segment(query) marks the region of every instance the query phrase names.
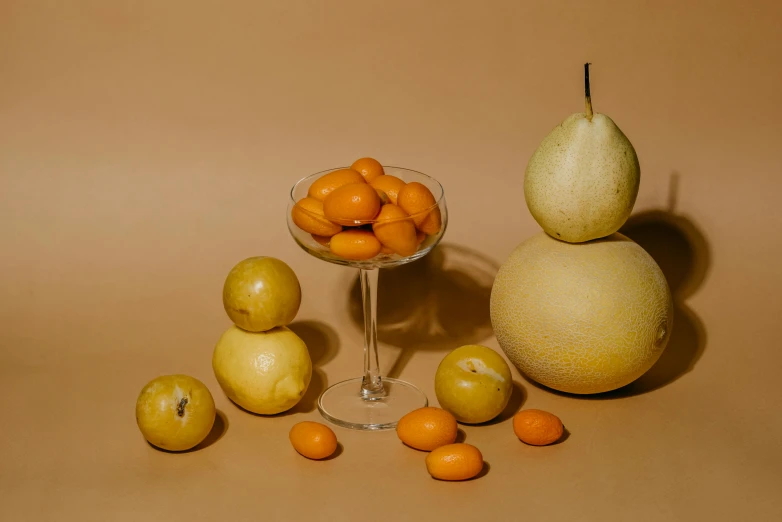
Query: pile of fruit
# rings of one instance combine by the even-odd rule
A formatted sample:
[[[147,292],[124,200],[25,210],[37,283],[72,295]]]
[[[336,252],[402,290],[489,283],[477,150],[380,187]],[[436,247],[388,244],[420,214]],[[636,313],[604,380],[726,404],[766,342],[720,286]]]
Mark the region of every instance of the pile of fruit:
[[[234,325],[224,332],[214,348],[212,364],[217,381],[228,397],[240,407],[257,414],[276,414],[288,410],[297,404],[309,386],[312,373],[312,362],[305,342],[286,326],[295,319],[301,300],[301,292],[298,278],[291,268],[281,260],[269,257],[253,257],[238,263],[228,274],[223,287],[223,305]]]
[[[408,446],[418,450],[430,452],[425,461],[426,469],[432,477],[441,480],[457,481],[475,478],[483,471],[484,465],[482,454],[476,446],[462,442],[456,442],[458,435],[457,418],[445,409],[434,407],[424,407],[411,412],[401,419],[397,427],[397,433],[401,441]],[[545,411],[534,409],[526,409],[515,414],[512,425],[515,435],[524,443],[535,446],[543,446],[552,444],[560,440],[564,433],[564,426],[558,417]]]
[[[550,388],[573,393],[597,393],[616,389],[637,379],[655,363],[667,344],[672,326],[672,298],[664,276],[654,260],[637,244],[617,232],[633,210],[640,181],[639,161],[629,140],[609,117],[592,111],[587,64],[586,73],[586,112],[571,115],[544,139],[527,165],[524,187],[527,206],[544,231],[519,245],[497,274],[491,293],[491,321],[500,346],[514,365],[528,377]],[[305,343],[287,327],[297,314],[302,296],[297,277],[284,262],[267,256],[243,260],[228,274],[223,291],[224,308],[234,324],[220,338],[213,353],[213,368],[219,384],[227,396],[240,407],[259,414],[277,414],[298,404],[309,385],[313,367]],[[312,182],[307,195],[292,207],[291,218],[295,225],[345,260],[367,260],[383,254],[409,256],[415,253],[427,235],[441,234],[442,216],[432,193],[424,185],[387,175],[376,160],[362,157],[349,168],[333,171]],[[478,476],[485,467],[480,449],[458,440],[458,423],[481,424],[496,418],[507,408],[514,388],[510,368],[500,354],[485,346],[470,345],[455,349],[442,360],[435,374],[435,391],[440,406],[415,409],[397,424],[397,436],[409,447],[429,452],[425,461],[428,472],[439,480],[464,480]],[[209,390],[198,380],[182,374],[157,378],[146,385],[137,399],[136,414],[139,428],[151,445],[178,452],[194,447],[206,437],[215,421],[215,405]],[[557,416],[541,410],[529,409],[513,413],[513,433],[528,445],[545,446],[563,439],[564,426]],[[319,460],[333,456],[338,446],[336,435],[327,425],[300,421],[288,433],[293,448],[307,458]]]
[[[233,267],[226,278],[223,289],[223,303],[225,311],[234,324],[223,333],[214,349],[212,363],[214,373],[221,388],[231,401],[247,411],[268,415],[284,412],[298,404],[309,386],[312,374],[312,362],[305,342],[287,327],[294,319],[302,302],[300,284],[294,271],[283,261],[270,257],[251,257]],[[153,445],[166,450],[179,451],[190,449],[202,442],[212,428],[216,413],[212,395],[201,381],[187,375],[168,375],[156,378],[146,385],[137,400],[136,419],[142,434]]]
[[[311,235],[315,241],[328,248],[333,255],[349,260],[368,260],[382,254],[406,257],[413,255],[428,236],[438,235],[442,226],[440,209],[433,194],[424,184],[414,181],[407,183],[398,177],[386,174],[382,165],[375,159],[366,157],[355,161],[350,168],[332,171],[316,179],[309,187],[307,196],[297,201],[291,211],[291,219],[298,228]]]
[[[632,212],[640,184],[640,167],[636,153],[628,138],[608,116],[593,111],[589,83],[589,67],[585,64],[586,111],[570,115],[542,141],[527,165],[524,184],[525,198],[531,214],[544,231],[520,244],[499,270],[493,285],[490,304],[491,322],[498,342],[513,364],[528,377],[550,388],[569,393],[590,394],[610,391],[631,383],[651,368],[665,349],[672,328],[673,302],[664,274],[651,256],[640,246],[618,232]]]
[[[311,359],[305,342],[287,327],[297,314],[302,299],[299,281],[291,268],[281,260],[269,257],[251,257],[233,267],[226,278],[223,289],[223,307],[234,324],[223,333],[214,348],[212,366],[219,385],[229,399],[242,409],[258,414],[271,415],[290,410],[299,402],[309,386],[312,373]],[[398,423],[397,432],[403,443],[410,447],[431,452],[426,459],[426,468],[433,477],[443,480],[466,480],[481,473],[484,461],[479,450],[472,445],[457,442],[457,423],[478,424],[492,420],[506,409],[513,391],[512,375],[507,363],[497,352],[485,346],[471,345],[455,349],[442,360],[434,376],[436,394],[441,407],[426,407],[409,413]],[[182,451],[194,448],[206,438],[213,426],[216,415],[215,403],[209,389],[199,380],[187,375],[166,375],[154,379],[143,388],[137,400],[136,417],[139,428],[148,442],[163,450]],[[314,460],[328,459],[336,452],[338,444],[335,432],[323,423],[304,421],[293,425],[289,433],[290,444],[300,455]],[[531,445],[547,445],[559,440],[563,432],[562,423],[554,416],[538,410],[523,410],[514,417],[513,428],[519,439]]]
[[[456,442],[458,434],[457,423],[476,425],[491,421],[500,415],[507,407],[513,391],[512,375],[506,362],[500,355],[489,347],[478,345],[468,345],[457,348],[444,357],[435,373],[435,391],[440,407],[426,407],[415,410],[404,416],[397,425],[397,434],[403,443],[414,449],[430,452],[425,459],[426,468],[432,477],[442,480],[466,480],[478,476],[484,468],[482,453],[475,446],[462,442]],[[564,427],[559,418],[550,413],[535,409],[527,409],[515,413],[512,424],[514,433],[521,441],[534,446],[550,445],[562,439]]]

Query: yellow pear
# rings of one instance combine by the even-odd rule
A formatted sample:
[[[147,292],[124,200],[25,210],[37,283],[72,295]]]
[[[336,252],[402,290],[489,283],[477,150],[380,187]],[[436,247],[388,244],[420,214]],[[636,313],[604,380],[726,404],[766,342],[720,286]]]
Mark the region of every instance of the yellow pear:
[[[592,111],[589,81],[589,64],[585,64],[586,112],[571,114],[543,139],[529,161],[526,169],[524,187],[526,203],[532,215],[545,232],[555,238],[574,244],[608,236],[618,231],[630,215],[635,203],[640,183],[640,168],[638,159],[632,144],[610,117]]]

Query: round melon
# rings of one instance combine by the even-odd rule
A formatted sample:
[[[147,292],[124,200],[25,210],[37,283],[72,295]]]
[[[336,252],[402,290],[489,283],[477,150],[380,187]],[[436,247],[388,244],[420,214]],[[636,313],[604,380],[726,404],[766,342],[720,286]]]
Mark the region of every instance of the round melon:
[[[519,245],[500,269],[493,284],[490,303],[491,322],[501,348],[520,371],[533,380],[555,390],[578,394],[591,394],[610,391],[631,383],[652,367],[664,350],[670,336],[673,320],[672,297],[663,273],[652,257],[636,243],[619,233],[601,239],[579,244],[565,243],[541,232]]]

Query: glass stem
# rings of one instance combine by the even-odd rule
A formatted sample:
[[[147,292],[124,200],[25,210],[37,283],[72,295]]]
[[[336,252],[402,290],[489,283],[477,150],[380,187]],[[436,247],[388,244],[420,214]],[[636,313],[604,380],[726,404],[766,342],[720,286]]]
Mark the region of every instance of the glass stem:
[[[379,365],[377,335],[377,297],[379,269],[360,269],[360,276],[362,291],[365,336],[364,343],[364,373],[361,390],[361,394],[364,398],[372,400],[381,398],[386,396],[380,373]]]

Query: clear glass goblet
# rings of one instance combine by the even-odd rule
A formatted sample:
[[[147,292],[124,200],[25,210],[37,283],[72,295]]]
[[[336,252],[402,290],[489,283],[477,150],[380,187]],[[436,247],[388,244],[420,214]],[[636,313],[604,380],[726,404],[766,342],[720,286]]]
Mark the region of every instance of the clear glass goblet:
[[[293,238],[305,251],[321,260],[357,269],[361,283],[364,321],[364,372],[362,376],[334,384],[322,393],[318,401],[318,408],[323,417],[337,425],[358,430],[381,430],[394,428],[401,417],[413,410],[428,405],[426,395],[411,383],[381,375],[378,356],[377,327],[377,295],[379,270],[412,262],[428,254],[441,239],[445,231],[448,219],[443,187],[433,178],[422,173],[400,167],[384,166],[385,174],[399,178],[406,183],[416,182],[425,186],[434,197],[434,205],[399,220],[383,221],[384,225],[398,221],[410,220],[416,222],[423,220],[431,213],[440,213],[440,230],[426,236],[412,255],[402,256],[395,253],[381,253],[370,259],[348,259],[332,253],[327,238],[315,236],[298,227],[291,216],[297,202],[307,197],[310,186],[323,175],[346,167],[325,170],[306,177],[297,182],[291,190],[287,216],[288,228]],[[345,230],[356,228],[371,230],[378,221],[374,220],[355,221],[345,226]],[[323,219],[322,214],[311,217]],[[308,213],[299,207],[296,211]]]

